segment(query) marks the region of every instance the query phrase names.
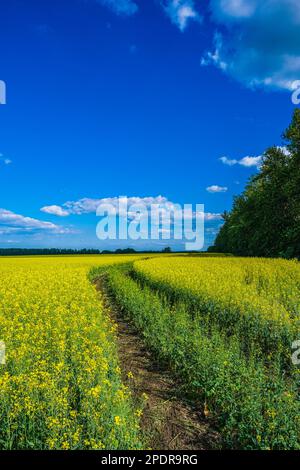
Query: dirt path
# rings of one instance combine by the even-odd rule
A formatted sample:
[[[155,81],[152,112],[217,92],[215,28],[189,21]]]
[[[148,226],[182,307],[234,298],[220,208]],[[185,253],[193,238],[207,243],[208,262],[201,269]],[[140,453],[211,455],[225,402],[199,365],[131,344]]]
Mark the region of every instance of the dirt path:
[[[142,394],[146,393],[148,397],[141,421],[142,431],[150,448],[157,450],[200,450],[216,448],[220,447],[220,436],[211,426],[210,422],[187,402],[175,395],[180,386],[167,370],[157,362],[151,353],[147,350],[143,341],[133,326],[125,320],[114,304],[105,287],[105,281],[102,277],[96,283],[97,288],[101,293],[106,308],[110,317],[118,324],[117,337],[117,343],[119,356],[123,373],[123,380],[125,384],[130,386],[134,397],[139,401]],[[130,370],[134,378],[128,379],[127,374]]]

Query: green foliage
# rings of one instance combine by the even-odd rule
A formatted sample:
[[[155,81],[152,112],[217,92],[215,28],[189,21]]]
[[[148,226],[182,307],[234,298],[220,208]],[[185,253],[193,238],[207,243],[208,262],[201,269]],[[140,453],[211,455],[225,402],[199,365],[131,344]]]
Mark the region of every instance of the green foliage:
[[[235,198],[232,211],[223,215],[225,222],[215,242],[214,251],[227,252],[244,256],[258,256],[294,258],[300,258],[300,113],[300,109],[296,109],[292,122],[283,136],[287,143],[286,149],[271,147],[265,152],[262,166],[259,173],[251,178],[243,194]]]

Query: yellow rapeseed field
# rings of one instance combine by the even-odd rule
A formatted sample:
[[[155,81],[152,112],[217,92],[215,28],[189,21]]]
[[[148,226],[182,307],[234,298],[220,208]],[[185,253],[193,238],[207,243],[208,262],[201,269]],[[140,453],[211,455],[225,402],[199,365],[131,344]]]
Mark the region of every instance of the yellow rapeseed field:
[[[158,356],[170,363],[173,369],[182,374],[192,393],[203,398],[205,404],[219,419],[226,445],[247,448],[299,448],[299,402],[296,398],[299,380],[298,369],[291,367],[292,341],[299,340],[300,322],[300,264],[295,261],[225,257],[177,256],[140,256],[136,255],[102,256],[81,256],[0,258],[0,346],[5,344],[5,364],[0,356],[0,449],[139,449],[145,446],[138,422],[143,410],[135,408],[129,389],[123,384],[116,345],[116,326],[109,317],[91,279],[101,274],[104,266],[129,263],[125,269],[107,269],[108,284],[116,302],[127,312]]]
[[[300,262],[272,259],[220,257],[196,257],[173,257],[136,261],[134,265],[135,273],[149,283],[177,299],[187,300],[192,309],[197,309],[213,323],[228,330],[238,330],[244,341],[248,343],[252,341],[258,346],[268,349],[283,350],[289,361],[292,341],[298,339],[300,328]]]
[[[99,295],[86,277],[91,267],[128,261],[133,258],[128,256],[96,257],[52,257],[0,258],[0,340],[6,344],[6,365],[0,365],[0,449],[135,449],[141,446],[138,435],[138,411],[133,413],[129,392],[122,383],[114,339],[115,326],[104,313]]]
[[[200,412],[216,421],[221,432],[222,447],[232,449],[296,450],[300,448],[300,403],[299,398],[300,370],[292,356],[294,340],[299,340],[299,263],[280,260],[223,257],[177,256],[135,261],[133,269],[123,270],[113,269],[108,273],[109,285],[118,304],[143,335],[148,347],[181,378],[184,389],[194,400]]]

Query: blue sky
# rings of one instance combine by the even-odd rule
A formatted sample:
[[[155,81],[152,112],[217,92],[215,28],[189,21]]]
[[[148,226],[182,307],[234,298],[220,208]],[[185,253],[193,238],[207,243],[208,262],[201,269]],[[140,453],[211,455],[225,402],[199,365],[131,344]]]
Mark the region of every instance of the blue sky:
[[[7,103],[0,106],[0,247],[93,247],[100,248],[121,246],[119,242],[105,244],[96,239],[95,202],[124,195],[141,199],[163,197],[165,201],[175,203],[206,204],[206,246],[211,244],[221,223],[219,214],[231,208],[233,196],[240,193],[250,175],[256,172],[263,150],[272,145],[284,145],[280,136],[289,123],[294,107],[291,101],[293,82],[300,78],[300,6],[297,0],[209,0],[135,0],[4,0],[1,4],[0,29],[0,79],[6,82]],[[130,242],[121,245],[154,248],[172,244],[161,241],[146,244]]]

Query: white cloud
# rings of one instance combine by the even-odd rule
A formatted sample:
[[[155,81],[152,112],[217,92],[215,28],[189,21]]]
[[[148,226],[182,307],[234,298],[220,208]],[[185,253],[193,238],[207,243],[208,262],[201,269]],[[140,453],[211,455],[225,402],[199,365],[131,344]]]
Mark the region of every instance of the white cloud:
[[[206,53],[202,59],[202,65],[213,65],[219,68],[232,77],[249,87],[265,87],[292,90],[294,81],[299,79],[300,73],[300,43],[299,39],[300,17],[300,5],[299,0],[210,0],[211,20],[217,25],[213,50]]]
[[[12,163],[12,160],[8,158],[5,158],[3,154],[0,154],[0,163],[1,161],[4,165],[8,165]]]
[[[233,159],[229,159],[228,157],[224,156],[220,158],[220,161],[224,164],[229,166],[240,165],[244,167],[254,167],[259,168],[261,165],[263,160],[263,156],[255,156],[257,157],[246,156],[239,160]]]
[[[298,0],[209,0],[210,19],[215,29],[214,44],[203,56],[201,62],[203,66],[213,65],[240,82],[250,88],[259,87],[294,90],[294,82],[300,78],[300,43],[299,38],[300,16],[300,4]],[[203,18],[196,8],[198,4],[197,0],[159,0],[162,7],[172,22],[183,32],[191,22],[202,22]],[[118,15],[129,16],[134,15],[139,9],[138,3],[134,0],[95,0],[96,2],[109,8]]]
[[[231,159],[225,156],[221,157],[219,160],[224,164],[230,166],[239,165],[248,168],[256,167],[258,169],[262,166],[264,155],[261,155],[257,156],[246,156],[239,160],[235,159]],[[287,156],[289,156],[290,152],[286,146],[277,146],[276,148],[282,152]],[[240,184],[237,181],[236,184]]]
[[[6,233],[12,233],[25,231],[26,232],[42,231],[46,231],[57,234],[61,234],[72,233],[72,230],[57,225],[50,222],[43,221],[29,217],[18,214],[6,209],[0,208],[0,222],[1,232]]]
[[[228,188],[226,187],[224,187],[216,185],[213,185],[206,188],[206,190],[210,193],[222,193],[227,192]]]
[[[184,31],[188,25],[192,20],[200,22],[202,19],[198,12],[196,11],[195,6],[193,0],[167,0],[162,3],[165,11],[171,20],[173,24],[174,24],[182,31]]]
[[[138,10],[138,5],[132,0],[95,0],[99,3],[109,8],[115,13],[119,15],[131,16],[131,15],[135,14]]]
[[[205,213],[205,221],[211,221],[222,220],[222,215],[219,213]]]
[[[254,167],[258,168],[261,166],[263,157],[261,156],[253,157],[247,156],[238,161],[238,164],[243,166],[246,167]]]
[[[166,197],[159,195],[160,196],[138,197],[139,196],[131,197],[123,196],[117,197],[99,198],[83,198],[77,201],[69,201],[60,206],[55,205],[42,207],[41,211],[46,212],[60,216],[62,213],[64,216],[71,215],[96,214],[97,208],[101,205],[111,206],[116,212],[116,214],[122,217],[126,216],[130,220],[134,219],[138,220],[136,211],[129,211],[125,213],[121,213],[119,205],[120,199],[126,197],[127,201],[127,206],[130,210],[130,206],[137,205],[141,205],[147,208],[148,212],[151,207],[153,211],[153,205],[159,206],[157,209],[162,217],[168,218],[169,215],[174,213],[177,204],[167,199]],[[207,212],[204,217],[206,221],[219,220],[221,219],[221,214]],[[191,218],[195,218],[195,212],[191,212]]]
[[[77,201],[69,201],[63,204],[63,207],[57,206],[58,207],[69,214],[82,215],[80,214],[96,213],[97,209],[100,204],[104,205],[105,204],[115,206],[113,207],[118,208],[119,201],[120,197],[111,197],[107,198],[101,198],[97,199],[89,198],[83,198]],[[128,197],[127,202],[128,206],[135,204],[142,204],[149,208],[153,204],[158,204],[163,205],[168,204],[169,201],[165,197],[161,196],[155,197]]]
[[[233,166],[237,164],[238,162],[238,160],[234,159],[229,159],[228,157],[224,156],[220,158],[220,161],[224,164],[229,166]]]
[[[53,205],[49,206],[45,206],[40,209],[41,211],[45,213],[54,215],[62,217],[68,216],[69,214],[69,212],[61,207],[56,205]]]

